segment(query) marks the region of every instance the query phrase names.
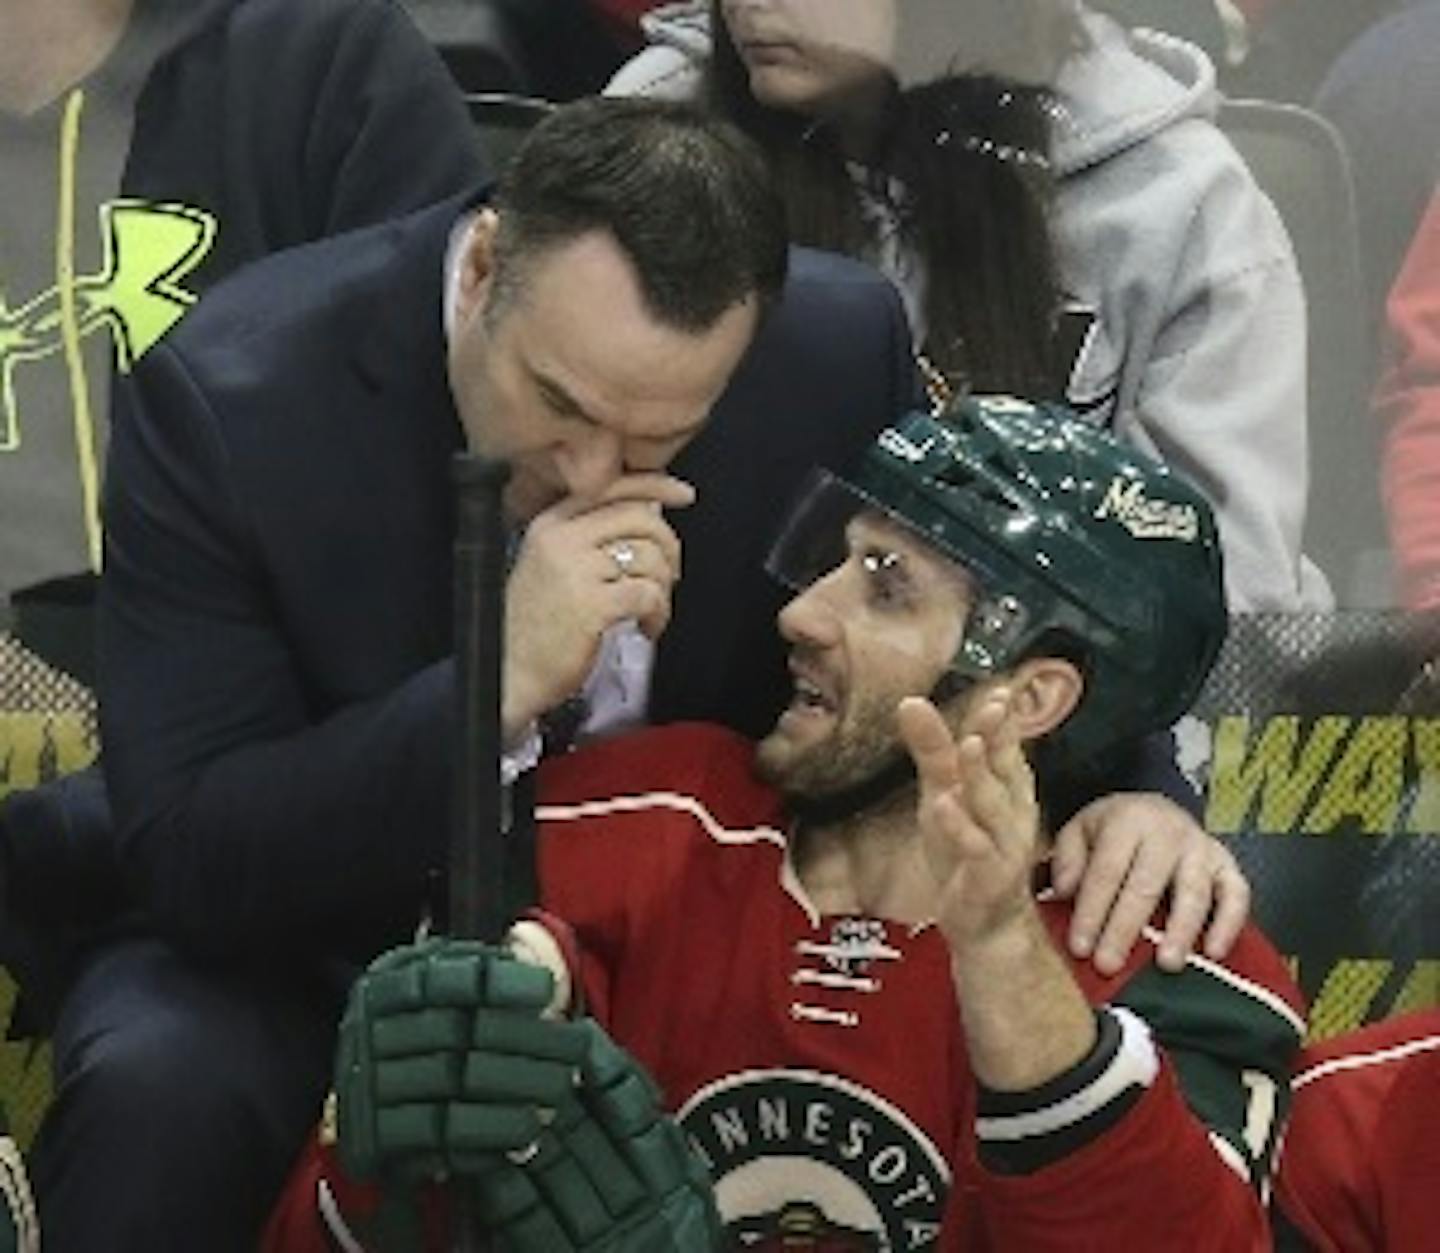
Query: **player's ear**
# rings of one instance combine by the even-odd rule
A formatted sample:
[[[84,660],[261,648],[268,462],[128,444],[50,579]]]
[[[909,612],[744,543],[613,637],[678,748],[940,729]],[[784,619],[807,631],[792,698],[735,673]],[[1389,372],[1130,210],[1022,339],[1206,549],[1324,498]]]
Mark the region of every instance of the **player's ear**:
[[[471,223],[462,246],[456,297],[456,313],[459,321],[468,321],[476,311],[484,307],[495,268],[495,242],[499,224],[499,216],[493,208],[485,207],[478,212]]]
[[[1084,680],[1078,668],[1070,661],[1056,657],[1041,656],[1027,659],[1016,666],[1005,683],[1011,689],[1011,709],[1022,741],[1035,740],[1056,729],[1071,715],[1079,703],[1084,691]]]

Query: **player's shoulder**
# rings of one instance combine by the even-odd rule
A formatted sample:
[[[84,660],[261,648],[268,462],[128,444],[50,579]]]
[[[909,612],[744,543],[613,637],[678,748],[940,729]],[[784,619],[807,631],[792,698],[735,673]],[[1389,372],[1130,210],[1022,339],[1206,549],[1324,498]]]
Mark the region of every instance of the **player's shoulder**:
[[[582,946],[605,951],[622,935],[669,934],[674,927],[687,928],[702,918],[730,917],[737,900],[749,899],[763,884],[775,884],[786,841],[779,798],[753,775],[751,743],[723,727],[677,724],[602,742],[543,764],[536,782],[539,869],[545,906],[573,926]]]
[[[719,894],[733,903],[758,874],[773,881],[776,860],[782,857],[786,842],[783,810],[777,795],[755,777],[752,743],[721,727],[682,724],[649,730],[596,745],[544,764],[537,780],[535,817],[539,826],[542,873],[549,898],[567,918],[601,915],[618,901],[627,901],[648,915]]]
[[[1268,990],[1287,1005],[1296,1016],[1304,1018],[1309,1009],[1288,963],[1257,924],[1249,922],[1242,929],[1229,953],[1223,959],[1214,960],[1201,956],[1192,956],[1190,963],[1203,971],[1211,967],[1227,973],[1230,978]],[[1150,929],[1152,940],[1159,941],[1159,927]]]
[[[649,807],[681,807],[689,810],[702,809],[721,822],[779,818],[779,799],[754,773],[754,742],[725,727],[706,723],[683,723],[647,729],[591,745],[542,764],[537,782],[537,809],[541,817],[555,820],[580,806],[592,811],[610,803],[632,811]]]
[[[1119,972],[1104,976],[1090,963],[1071,958],[1072,971],[1086,996],[1094,1004],[1121,1003],[1139,1014],[1165,1037],[1201,1042],[1234,1032],[1236,1039],[1248,1040],[1251,1048],[1280,1059],[1292,1058],[1306,1032],[1306,1008],[1304,998],[1283,958],[1256,925],[1246,924],[1228,955],[1218,960],[1194,952],[1179,971],[1167,971],[1156,963],[1165,920],[1161,913],[1142,930]],[[1043,901],[1042,911],[1056,946],[1066,952],[1066,933],[1073,910],[1069,902]]]
[[[1440,1101],[1440,1008],[1392,1018],[1318,1042],[1303,1051],[1292,1080],[1293,1106],[1279,1173],[1278,1202],[1287,1215],[1320,1246],[1346,1249],[1379,1247],[1372,1237],[1383,1226],[1386,1240],[1405,1248],[1430,1247],[1417,1233],[1429,1227],[1428,1207],[1411,1188],[1411,1182],[1440,1175],[1440,1143],[1434,1135],[1433,1112]],[[1407,1243],[1406,1231],[1417,1235]]]
[[[1151,950],[1152,962],[1130,978],[1117,993],[1117,1000],[1131,1005],[1146,1018],[1159,1017],[1177,1038],[1195,1040],[1205,1047],[1237,1055],[1237,1060],[1268,1061],[1267,1069],[1286,1073],[1307,1032],[1307,1010],[1304,998],[1285,961],[1256,925],[1248,923],[1225,958],[1216,960],[1194,952],[1179,971],[1167,972],[1152,961],[1162,933],[1156,926],[1147,927],[1143,941]]]

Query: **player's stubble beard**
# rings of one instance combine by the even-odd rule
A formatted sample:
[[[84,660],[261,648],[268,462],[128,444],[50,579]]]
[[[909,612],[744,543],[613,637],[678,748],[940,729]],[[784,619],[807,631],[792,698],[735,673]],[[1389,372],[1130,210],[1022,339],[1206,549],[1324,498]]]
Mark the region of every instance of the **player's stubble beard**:
[[[830,733],[799,749],[789,752],[775,729],[757,747],[755,757],[756,774],[782,794],[792,815],[803,825],[823,825],[850,818],[881,804],[914,781],[914,763],[897,735],[896,708],[904,697],[925,694],[942,711],[953,729],[958,726],[966,708],[971,681],[946,670],[927,693],[892,689],[862,693],[837,721]]]
[[[819,799],[845,790],[877,774],[903,753],[896,738],[894,710],[899,698],[889,692],[869,694],[858,706],[837,718],[830,732],[806,745],[791,750],[776,730],[758,745],[756,756],[757,772],[789,800],[800,802]]]

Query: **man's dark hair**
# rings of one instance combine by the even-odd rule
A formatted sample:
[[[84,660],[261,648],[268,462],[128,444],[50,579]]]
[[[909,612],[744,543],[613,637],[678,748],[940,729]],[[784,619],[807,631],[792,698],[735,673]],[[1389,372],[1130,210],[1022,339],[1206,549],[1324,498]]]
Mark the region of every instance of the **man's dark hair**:
[[[1062,396],[1069,364],[1060,360],[1055,328],[1063,301],[1048,223],[1055,185],[1049,165],[1050,105],[1045,91],[983,74],[951,73],[904,90],[892,79],[865,176],[874,199],[890,200],[901,241],[921,260],[925,274],[923,353],[959,389],[1050,399]],[[799,111],[765,106],[751,93],[748,73],[724,21],[720,0],[710,0],[714,50],[707,66],[705,96],[714,111],[732,120],[762,147],[786,206],[794,242],[875,261],[881,250],[883,229],[863,202],[856,171],[829,122]],[[1074,21],[1073,9],[1051,0],[994,0],[1006,21],[1027,32],[1038,15]]]
[[[731,307],[755,294],[763,307],[775,301],[786,277],[788,239],[783,204],[773,188],[764,156],[736,127],[692,105],[635,99],[591,98],[563,106],[539,124],[518,150],[492,203],[499,215],[492,310],[501,308],[523,282],[526,265],[544,250],[598,230],[610,234],[633,264],[646,305],[659,322],[693,334],[708,329]]]

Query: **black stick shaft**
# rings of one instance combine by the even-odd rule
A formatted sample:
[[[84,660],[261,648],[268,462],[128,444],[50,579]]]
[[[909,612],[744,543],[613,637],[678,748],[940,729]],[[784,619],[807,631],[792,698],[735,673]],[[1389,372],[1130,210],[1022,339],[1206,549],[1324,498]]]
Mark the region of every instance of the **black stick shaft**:
[[[506,929],[502,836],[504,797],[499,772],[502,749],[501,715],[504,607],[507,572],[507,541],[502,512],[502,496],[509,466],[461,452],[451,462],[457,517],[454,557],[455,653],[458,747],[454,773],[448,883],[448,928],[452,936],[499,943]],[[463,1189],[454,1190],[454,1253],[482,1253],[491,1246],[475,1215],[473,1198]]]
[[[458,750],[455,769],[448,883],[448,929],[453,936],[499,942],[505,931],[502,841],[503,797],[498,770],[502,752],[501,687],[507,539],[502,514],[502,492],[509,473],[506,465],[461,452],[451,464],[456,498],[457,525],[454,552],[454,593]]]

